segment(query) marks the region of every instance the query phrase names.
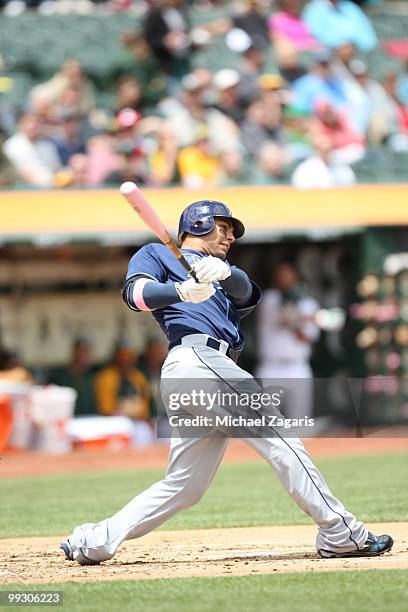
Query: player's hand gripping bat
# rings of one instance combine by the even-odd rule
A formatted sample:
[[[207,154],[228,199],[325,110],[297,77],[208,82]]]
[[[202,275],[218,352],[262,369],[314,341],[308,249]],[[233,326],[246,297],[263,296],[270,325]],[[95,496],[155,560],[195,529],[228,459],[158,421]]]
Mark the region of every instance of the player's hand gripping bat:
[[[124,182],[120,188],[120,192],[144,222],[175,256],[188,273],[197,281],[196,275],[194,271],[182,254],[179,248],[168,232],[157,214],[134,182]]]

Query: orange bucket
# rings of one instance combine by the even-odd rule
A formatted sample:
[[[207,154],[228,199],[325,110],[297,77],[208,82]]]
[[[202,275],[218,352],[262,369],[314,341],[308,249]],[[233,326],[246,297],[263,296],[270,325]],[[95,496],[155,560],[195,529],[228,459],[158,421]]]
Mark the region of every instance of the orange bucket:
[[[0,451],[5,449],[12,430],[13,422],[13,413],[11,405],[11,400],[9,396],[0,393]]]

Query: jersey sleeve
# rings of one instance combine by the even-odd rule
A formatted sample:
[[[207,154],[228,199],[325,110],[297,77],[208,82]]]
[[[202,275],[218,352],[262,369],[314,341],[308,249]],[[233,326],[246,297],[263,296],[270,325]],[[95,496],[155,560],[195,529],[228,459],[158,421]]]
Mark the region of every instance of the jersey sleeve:
[[[252,294],[248,302],[245,306],[236,308],[239,314],[241,319],[250,314],[256,307],[260,303],[262,295],[261,290],[257,284],[250,280],[252,288]]]
[[[159,257],[159,253],[154,250],[154,245],[146,245],[134,254],[130,260],[126,277],[126,282],[132,278],[139,276],[150,278],[159,282],[166,282],[167,278],[167,273]]]
[[[167,278],[167,273],[155,248],[155,244],[150,244],[143,247],[133,255],[129,262],[127,273],[124,285],[122,289],[122,298],[131,310],[140,311],[133,302],[132,293],[133,282],[139,277],[147,278],[160,283],[166,282]]]

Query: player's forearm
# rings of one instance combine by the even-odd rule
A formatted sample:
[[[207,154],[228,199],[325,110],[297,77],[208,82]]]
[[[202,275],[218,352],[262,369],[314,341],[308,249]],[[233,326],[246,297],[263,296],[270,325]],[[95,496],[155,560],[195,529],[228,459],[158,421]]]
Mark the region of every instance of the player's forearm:
[[[252,294],[252,286],[248,276],[243,270],[233,267],[231,270],[231,275],[226,279],[220,282],[220,284],[223,289],[233,300],[235,305],[240,306],[246,303],[250,298]]]
[[[144,310],[153,310],[165,307],[181,301],[175,287],[175,283],[164,283],[156,282],[150,279],[137,279],[127,285],[123,293],[123,297],[128,306],[133,309]]]
[[[181,302],[180,292],[176,288],[175,283],[163,283],[157,282],[149,278],[139,278],[133,280],[126,285],[123,294],[124,300],[131,309],[150,311],[162,308]],[[236,306],[240,307],[246,304],[251,297],[252,293],[252,285],[246,273],[237,268],[232,268],[230,277],[220,282],[221,287],[223,288]],[[187,298],[187,301],[194,301],[193,299]]]
[[[131,309],[136,310],[149,311],[167,307],[179,302],[189,302],[197,304],[208,299],[214,294],[216,290],[213,283],[203,282],[197,283],[192,277],[180,283],[160,283],[151,278],[143,277],[136,277],[136,279],[127,279],[122,295],[124,300]]]

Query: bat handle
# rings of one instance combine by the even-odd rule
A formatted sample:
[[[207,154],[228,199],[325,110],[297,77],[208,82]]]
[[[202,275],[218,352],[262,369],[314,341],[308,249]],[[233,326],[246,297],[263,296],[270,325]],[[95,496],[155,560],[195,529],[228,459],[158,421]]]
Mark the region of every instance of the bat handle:
[[[196,282],[199,282],[195,272],[191,266],[182,254],[173,239],[170,239],[170,241],[166,242],[166,246],[171,250],[180,263],[189,274],[193,277]]]
[[[194,278],[196,282],[199,282],[196,275],[195,271],[193,269],[184,257],[182,254],[178,259],[181,264],[190,275]]]

